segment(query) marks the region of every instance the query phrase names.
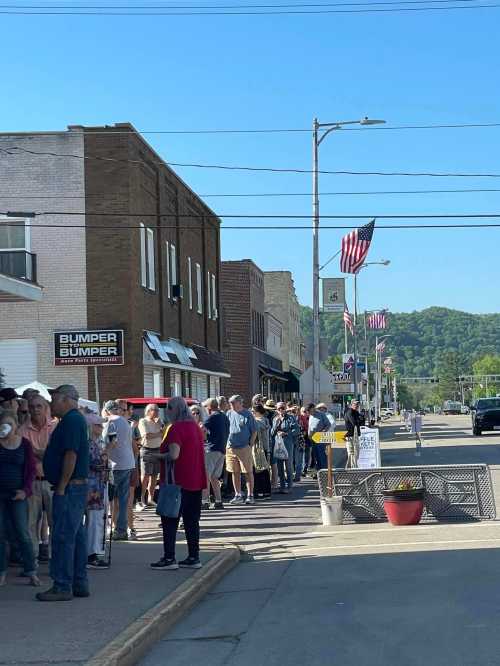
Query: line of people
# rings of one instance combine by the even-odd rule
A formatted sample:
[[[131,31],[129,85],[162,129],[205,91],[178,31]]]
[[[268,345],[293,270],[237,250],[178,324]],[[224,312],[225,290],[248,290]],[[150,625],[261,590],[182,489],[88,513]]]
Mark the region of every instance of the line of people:
[[[51,405],[35,391],[21,398],[11,389],[0,390],[0,586],[6,583],[8,549],[11,561],[23,564],[23,575],[34,585],[39,585],[38,562],[50,561],[51,589],[37,595],[40,601],[56,601],[89,596],[87,568],[107,568],[110,564],[104,559],[106,538],[112,525],[112,539],[119,541],[138,538],[134,526],[134,509],[155,506],[158,478],[161,485],[167,482],[166,468],[169,464],[175,472],[176,484],[182,488],[182,507],[176,521],[162,516],[164,555],[152,568],[175,568],[175,541],[179,520],[182,516],[190,554],[182,566],[199,567],[199,517],[201,508],[224,509],[224,498],[232,505],[255,503],[255,498],[269,498],[273,492],[287,494],[309,471],[314,475],[327,464],[324,445],[312,445],[312,434],[335,428],[334,418],[323,405],[303,407],[265,399],[262,395],[253,396],[250,409],[245,409],[242,396],[212,398],[189,408],[184,398],[173,398],[168,402],[166,424],[161,420],[157,404],[147,405],[143,419],[136,419],[132,405],[120,400],[110,400],[105,403],[101,415],[78,409],[79,394],[73,385],[62,385],[51,392]],[[29,413],[18,414],[21,407]],[[242,478],[246,487],[243,494]]]

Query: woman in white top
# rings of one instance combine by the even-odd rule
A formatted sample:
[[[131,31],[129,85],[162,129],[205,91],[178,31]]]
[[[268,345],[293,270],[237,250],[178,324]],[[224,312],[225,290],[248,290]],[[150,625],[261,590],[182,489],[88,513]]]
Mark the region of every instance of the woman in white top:
[[[145,506],[152,506],[154,493],[160,471],[160,460],[151,454],[158,453],[162,441],[163,425],[159,417],[159,407],[155,404],[148,404],[145,409],[145,417],[140,420],[138,426],[141,437],[141,450],[140,455],[141,461],[142,483],[141,503]],[[148,499],[146,503],[146,491],[148,491]]]

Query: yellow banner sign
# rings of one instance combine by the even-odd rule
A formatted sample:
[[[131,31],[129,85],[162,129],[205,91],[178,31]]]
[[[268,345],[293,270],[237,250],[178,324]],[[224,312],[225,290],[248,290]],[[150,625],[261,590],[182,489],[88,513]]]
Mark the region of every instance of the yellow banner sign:
[[[345,446],[345,439],[346,431],[337,431],[335,432],[318,432],[313,434],[312,437],[313,442],[317,444],[321,443],[324,444],[331,444],[332,446],[336,446],[341,447]]]

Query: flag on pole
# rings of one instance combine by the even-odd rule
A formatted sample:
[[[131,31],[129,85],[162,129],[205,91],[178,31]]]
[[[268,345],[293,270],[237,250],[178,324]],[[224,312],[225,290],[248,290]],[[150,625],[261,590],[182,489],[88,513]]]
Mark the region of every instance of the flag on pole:
[[[341,249],[340,270],[345,273],[358,273],[368,253],[373,235],[375,223],[375,218],[369,223],[362,227],[355,229],[342,238],[341,245]]]
[[[344,320],[344,325],[350,330],[351,334],[354,334],[352,317],[348,310],[347,305],[344,310],[343,318]]]
[[[384,329],[387,327],[387,313],[385,310],[383,311],[371,313],[368,317],[368,328],[375,330]]]
[[[382,341],[376,345],[376,351],[380,353],[384,351],[385,349],[385,341]]]

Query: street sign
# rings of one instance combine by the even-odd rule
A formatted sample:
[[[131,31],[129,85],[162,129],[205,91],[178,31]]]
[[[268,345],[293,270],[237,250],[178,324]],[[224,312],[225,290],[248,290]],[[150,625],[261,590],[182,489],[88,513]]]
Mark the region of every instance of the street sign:
[[[67,366],[72,365],[95,366],[124,365],[124,330],[78,330],[76,331],[59,331],[54,333],[54,362],[56,366]]]
[[[349,372],[333,372],[332,375],[334,382],[350,382],[351,380],[351,373]]]
[[[317,444],[329,444],[333,447],[339,446],[340,447],[345,447],[345,439],[346,431],[329,431],[327,432],[318,432],[313,434],[312,437],[313,442]]]
[[[388,357],[383,360],[384,365],[389,366],[393,364],[393,361],[391,357]]]
[[[345,306],[345,278],[324,278],[322,282],[323,288],[323,312],[344,312]]]

